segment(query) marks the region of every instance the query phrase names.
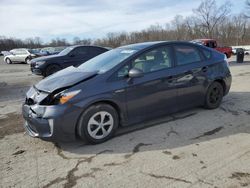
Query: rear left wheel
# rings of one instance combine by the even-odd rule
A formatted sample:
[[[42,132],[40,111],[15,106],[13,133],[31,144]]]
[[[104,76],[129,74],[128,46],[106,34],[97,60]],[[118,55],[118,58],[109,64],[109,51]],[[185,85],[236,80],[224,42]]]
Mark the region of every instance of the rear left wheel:
[[[82,114],[79,121],[78,126],[77,132],[81,139],[88,142],[88,143],[97,144],[104,142],[113,137],[114,134],[118,126],[119,120],[118,115],[115,109],[111,106],[107,104],[98,104],[90,107]]]
[[[205,107],[208,109],[214,109],[219,107],[223,98],[223,86],[218,82],[213,82],[209,87],[207,91],[206,97],[205,100]]]

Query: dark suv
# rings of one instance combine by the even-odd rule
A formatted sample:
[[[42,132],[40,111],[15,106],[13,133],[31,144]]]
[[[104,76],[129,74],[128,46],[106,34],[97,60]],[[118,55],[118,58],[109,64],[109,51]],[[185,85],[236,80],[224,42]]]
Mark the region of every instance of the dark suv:
[[[32,73],[40,75],[42,75],[45,77],[50,75],[60,70],[73,65],[73,66],[77,66],[92,58],[105,52],[109,50],[106,48],[101,47],[97,46],[82,46],[78,45],[76,46],[72,46],[68,47],[56,55],[52,55],[38,58],[32,60],[30,64]]]
[[[100,55],[84,63],[78,67],[70,67],[60,71],[32,86],[26,95],[26,99],[22,109],[23,116],[26,121],[25,126],[26,130],[31,136],[53,141],[73,138],[77,135],[81,138],[91,143],[101,143],[112,137],[119,126],[125,126],[147,120],[193,107],[202,105],[206,108],[211,109],[218,108],[223,98],[229,91],[231,83],[231,75],[225,55],[212,49],[199,45],[187,42],[149,42],[120,47]]]

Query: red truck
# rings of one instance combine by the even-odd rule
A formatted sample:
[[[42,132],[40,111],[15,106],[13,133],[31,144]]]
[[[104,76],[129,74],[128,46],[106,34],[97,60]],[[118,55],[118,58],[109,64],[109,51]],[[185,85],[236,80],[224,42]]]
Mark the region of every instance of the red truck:
[[[200,44],[208,47],[213,48],[218,51],[226,55],[228,59],[229,58],[230,58],[232,54],[232,48],[230,47],[218,47],[216,40],[212,39],[195,39],[197,40],[193,40],[192,42]]]

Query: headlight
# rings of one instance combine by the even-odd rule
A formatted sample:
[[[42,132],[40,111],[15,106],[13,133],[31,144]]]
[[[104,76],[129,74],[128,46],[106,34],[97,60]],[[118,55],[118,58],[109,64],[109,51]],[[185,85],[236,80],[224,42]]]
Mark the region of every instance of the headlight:
[[[46,62],[44,61],[37,61],[36,63],[35,61],[35,66],[36,68],[44,64]]]
[[[54,98],[55,98],[54,103],[57,104],[63,104],[65,103],[78,94],[81,90],[75,90],[77,91],[66,92],[64,91],[55,95]]]

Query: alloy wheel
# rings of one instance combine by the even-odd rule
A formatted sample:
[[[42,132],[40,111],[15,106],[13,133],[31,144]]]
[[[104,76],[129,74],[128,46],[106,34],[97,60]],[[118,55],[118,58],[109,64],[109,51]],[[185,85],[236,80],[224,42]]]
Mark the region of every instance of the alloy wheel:
[[[215,87],[211,90],[209,97],[209,99],[210,103],[215,104],[217,103],[220,98],[221,94],[219,88]]]
[[[91,116],[88,122],[87,129],[90,136],[95,139],[102,139],[108,136],[111,132],[113,128],[114,124],[114,120],[112,116],[109,112],[104,111],[100,111]]]

